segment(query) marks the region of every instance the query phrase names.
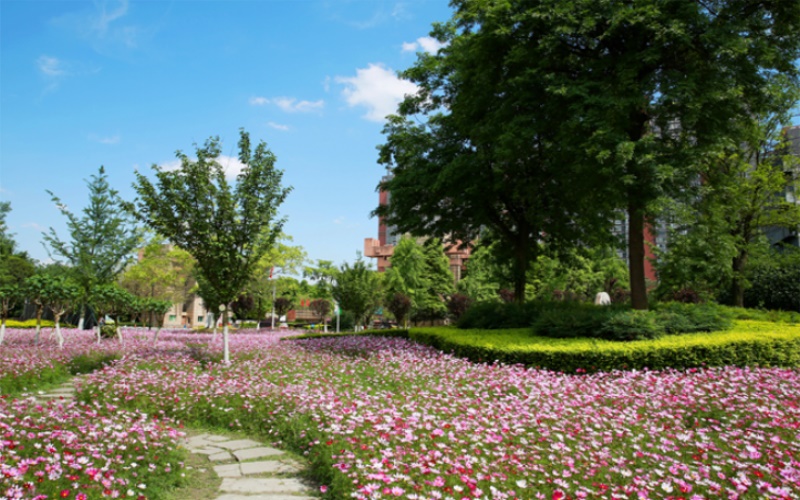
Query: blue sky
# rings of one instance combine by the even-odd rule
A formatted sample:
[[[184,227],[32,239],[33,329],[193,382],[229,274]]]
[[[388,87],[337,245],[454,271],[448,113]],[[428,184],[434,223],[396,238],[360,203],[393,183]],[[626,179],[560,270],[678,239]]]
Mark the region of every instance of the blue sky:
[[[112,185],[127,199],[133,199],[133,170],[149,172],[152,164],[170,166],[178,149],[191,154],[194,146],[217,134],[222,139],[224,155],[235,157],[239,127],[249,130],[252,140],[265,140],[285,172],[284,183],[295,188],[280,211],[289,218],[285,230],[314,259],[352,262],[365,237],[377,237],[377,220],[368,216],[379,200],[375,188],[385,170],[376,162],[384,117],[414,85],[396,78],[396,72],[414,64],[416,52],[438,48],[428,36],[432,22],[448,20],[451,12],[446,1],[403,0],[319,1],[312,0],[188,1],[56,1],[0,0],[0,199],[12,202],[8,224],[21,248],[40,261],[49,259],[40,234],[52,226],[63,239],[67,237],[65,221],[45,191],[50,189],[77,214],[88,202],[85,181],[104,164]],[[237,161],[222,158],[233,174]]]

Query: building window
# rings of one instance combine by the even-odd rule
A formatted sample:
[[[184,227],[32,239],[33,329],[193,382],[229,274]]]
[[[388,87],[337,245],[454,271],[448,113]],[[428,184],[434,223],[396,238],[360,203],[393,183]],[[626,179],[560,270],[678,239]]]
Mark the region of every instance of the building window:
[[[202,316],[197,316],[197,322],[202,322],[204,321],[204,317]]]
[[[169,316],[169,321],[175,321],[176,319],[176,315],[172,314],[170,315]]]

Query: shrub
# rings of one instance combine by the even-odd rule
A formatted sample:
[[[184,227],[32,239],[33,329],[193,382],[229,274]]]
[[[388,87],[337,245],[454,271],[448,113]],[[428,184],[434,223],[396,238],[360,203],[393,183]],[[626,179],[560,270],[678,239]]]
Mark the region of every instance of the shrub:
[[[751,279],[752,286],[745,291],[744,301],[746,307],[755,307],[788,311],[800,311],[800,261],[772,267],[763,266],[754,270]]]
[[[657,316],[649,311],[635,310],[629,310],[610,314],[605,320],[601,326],[599,332],[599,336],[604,339],[630,341],[637,340],[652,339],[660,337],[664,332],[664,327],[657,320]]]
[[[800,323],[800,313],[789,311],[771,310],[744,308],[725,306],[719,306],[724,310],[728,312],[734,320],[752,320],[770,322],[783,322],[793,324]]]
[[[616,342],[589,338],[557,339],[532,335],[529,329],[481,330],[467,330],[448,327],[413,328],[408,335],[410,339],[476,362],[495,362],[518,363],[563,372],[590,371],[610,371],[620,369],[684,369],[705,366],[771,366],[800,367],[800,326],[750,321],[738,321],[731,331],[664,336],[656,339],[631,342]]]
[[[447,304],[447,308],[450,315],[454,320],[458,321],[470,307],[473,302],[471,298],[463,294],[455,293],[449,297]]]
[[[538,335],[556,338],[574,338],[578,337],[597,338],[601,336],[603,325],[619,308],[604,306],[600,307],[591,305],[570,302],[561,304],[552,304],[538,315],[533,324],[533,331]]]
[[[490,301],[474,303],[461,317],[457,322],[458,328],[471,328],[488,329],[530,327],[541,309],[543,303],[529,302],[522,304]]]
[[[671,302],[658,305],[655,308],[659,323],[663,326],[667,333],[683,333],[720,331],[728,329],[732,325],[733,315],[728,309],[712,303],[698,304]]]
[[[676,302],[696,304],[700,303],[700,296],[697,291],[688,288],[684,288],[673,292],[672,296],[672,300]]]

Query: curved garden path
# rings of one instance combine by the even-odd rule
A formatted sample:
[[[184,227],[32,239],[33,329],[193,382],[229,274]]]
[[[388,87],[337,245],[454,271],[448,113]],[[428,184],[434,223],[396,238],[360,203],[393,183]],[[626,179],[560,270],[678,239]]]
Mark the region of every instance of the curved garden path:
[[[190,453],[205,456],[211,467],[222,482],[217,493],[216,500],[314,500],[311,490],[307,484],[300,479],[304,466],[280,450],[250,439],[239,439],[217,434],[204,433],[188,437],[183,444]],[[57,387],[34,396],[41,401],[58,400],[68,403],[75,400],[75,382],[81,380],[79,375]]]

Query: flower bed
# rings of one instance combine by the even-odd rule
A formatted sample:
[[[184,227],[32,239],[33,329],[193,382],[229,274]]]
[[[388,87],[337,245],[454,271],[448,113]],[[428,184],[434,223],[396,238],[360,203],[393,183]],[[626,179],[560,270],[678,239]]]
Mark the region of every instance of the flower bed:
[[[109,405],[88,405],[51,403],[39,404],[30,399],[9,401],[2,398],[0,406],[0,495],[7,499],[30,498],[39,500],[60,498],[81,499],[131,497],[139,499],[149,498],[178,483],[182,475],[181,452],[178,447],[178,440],[182,435],[168,419],[154,419],[139,411],[125,411]]]
[[[232,345],[235,355],[233,366],[208,365],[174,354],[132,357],[87,378],[80,391],[84,399],[133,406],[186,421],[241,429],[297,449],[309,457],[319,480],[325,484],[328,498],[688,498],[797,498],[800,494],[800,372],[793,369],[722,368],[656,372],[636,371],[570,375],[499,364],[475,364],[402,339],[360,336],[280,342],[251,335],[238,335]]]

